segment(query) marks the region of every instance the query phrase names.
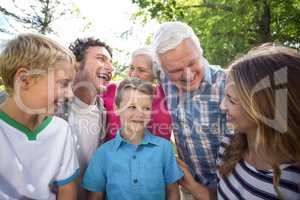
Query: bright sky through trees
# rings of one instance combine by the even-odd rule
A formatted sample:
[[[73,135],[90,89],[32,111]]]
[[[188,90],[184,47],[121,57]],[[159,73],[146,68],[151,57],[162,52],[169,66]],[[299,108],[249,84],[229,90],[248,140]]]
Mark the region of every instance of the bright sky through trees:
[[[117,59],[119,64],[126,63],[129,57],[128,54],[135,49],[144,45],[147,37],[155,32],[158,26],[155,21],[151,21],[144,25],[138,22],[134,23],[132,19],[132,14],[137,11],[138,7],[132,4],[130,0],[74,0],[72,1],[74,9],[79,8],[81,14],[77,17],[63,17],[54,23],[54,30],[58,33],[49,36],[66,46],[71,42],[77,38],[91,36],[97,37],[106,42],[115,49],[114,55],[114,59]],[[35,1],[14,0],[17,6],[24,9],[32,5]],[[0,0],[0,4],[5,8],[15,10],[11,0]],[[0,33],[0,40],[4,40],[11,37],[11,35]],[[8,27],[10,22],[0,18],[0,23],[5,23]],[[19,28],[18,32],[27,32],[29,31]]]

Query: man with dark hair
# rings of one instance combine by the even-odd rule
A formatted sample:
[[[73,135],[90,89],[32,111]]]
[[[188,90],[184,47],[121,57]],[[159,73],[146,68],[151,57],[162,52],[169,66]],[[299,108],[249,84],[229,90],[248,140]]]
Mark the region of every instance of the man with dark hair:
[[[76,60],[79,62],[83,60],[86,53],[86,51],[89,47],[93,47],[97,46],[104,47],[109,54],[111,58],[112,56],[112,48],[105,43],[99,40],[100,39],[89,38],[85,38],[83,39],[77,39],[74,43],[70,44],[69,49],[73,52],[76,57]]]
[[[71,102],[65,103],[59,114],[69,122],[72,132],[77,140],[78,157],[82,176],[92,155],[98,146],[104,141],[106,124],[106,112],[101,99],[98,95],[106,90],[107,85],[111,79],[112,73],[112,49],[103,42],[98,39],[90,38],[86,38],[82,39],[78,39],[70,45],[69,49],[74,53],[77,63],[77,70],[73,86],[74,98]],[[79,191],[79,199],[86,199],[86,197],[83,193],[83,191]]]

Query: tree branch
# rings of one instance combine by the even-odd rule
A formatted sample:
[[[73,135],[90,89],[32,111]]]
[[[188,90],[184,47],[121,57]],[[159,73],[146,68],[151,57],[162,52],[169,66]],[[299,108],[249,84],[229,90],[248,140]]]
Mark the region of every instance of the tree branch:
[[[9,34],[13,34],[12,33],[5,29],[0,27],[0,32]]]
[[[20,22],[25,23],[29,23],[30,25],[31,21],[25,18],[22,18],[13,13],[10,12],[4,8],[0,6],[0,12],[7,16],[13,17],[14,19]]]
[[[209,2],[205,0],[203,2],[203,3],[196,5],[181,6],[176,8],[184,8],[182,9],[191,8],[196,8],[203,7],[213,9],[217,9],[226,11],[231,12],[233,11],[233,8],[229,6],[222,4],[218,4]]]

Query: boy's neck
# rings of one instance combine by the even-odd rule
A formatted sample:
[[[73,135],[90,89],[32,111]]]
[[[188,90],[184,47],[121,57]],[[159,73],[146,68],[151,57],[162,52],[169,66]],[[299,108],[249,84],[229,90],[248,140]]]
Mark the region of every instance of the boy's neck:
[[[144,136],[144,131],[139,133],[137,132],[136,132],[129,130],[123,129],[123,132],[122,130],[121,134],[123,138],[124,139],[128,141],[130,141],[130,143],[137,145],[141,144],[142,140],[143,142]]]
[[[27,113],[18,107],[17,105],[13,99],[13,97],[8,97],[6,101],[2,104],[0,109],[6,114],[10,117],[24,126],[30,130],[34,130],[36,128],[41,124],[44,119],[45,115],[35,114],[31,114]]]

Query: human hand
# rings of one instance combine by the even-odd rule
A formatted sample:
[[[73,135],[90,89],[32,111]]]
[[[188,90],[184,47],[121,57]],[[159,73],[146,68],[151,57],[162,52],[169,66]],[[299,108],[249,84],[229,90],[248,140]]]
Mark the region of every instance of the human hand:
[[[195,200],[216,200],[217,198],[217,194],[215,189],[211,189],[197,182],[189,171],[188,166],[181,160],[177,158],[177,162],[182,171],[183,171],[184,175],[178,182],[179,184],[191,193]]]
[[[188,167],[185,163],[185,162],[178,158],[176,160],[181,170],[183,171],[184,175],[178,182],[179,184],[187,190],[192,193],[197,184],[196,180],[194,178],[190,172]]]

